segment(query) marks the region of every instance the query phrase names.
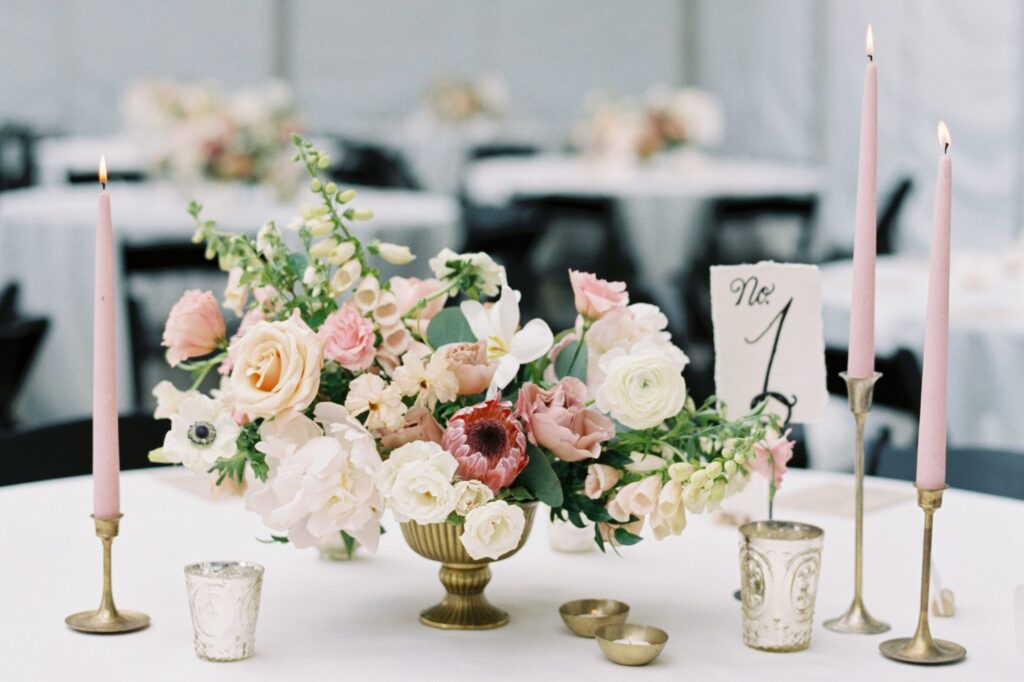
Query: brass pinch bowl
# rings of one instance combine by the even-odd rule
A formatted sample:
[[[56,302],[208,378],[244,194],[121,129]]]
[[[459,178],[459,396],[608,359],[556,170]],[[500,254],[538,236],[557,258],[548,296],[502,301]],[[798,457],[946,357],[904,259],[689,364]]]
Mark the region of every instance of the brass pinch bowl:
[[[566,625],[576,636],[593,638],[597,630],[603,626],[620,624],[624,623],[628,615],[629,605],[619,601],[606,599],[580,599],[562,604],[558,611]]]
[[[659,656],[668,640],[668,635],[664,630],[651,626],[624,623],[604,626],[597,630],[595,637],[601,649],[607,658],[616,664],[630,666],[641,666],[649,664]]]

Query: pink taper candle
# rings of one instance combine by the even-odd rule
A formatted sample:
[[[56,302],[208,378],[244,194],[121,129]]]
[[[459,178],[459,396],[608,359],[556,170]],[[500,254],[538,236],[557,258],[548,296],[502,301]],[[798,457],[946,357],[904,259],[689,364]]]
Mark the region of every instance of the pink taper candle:
[[[118,411],[117,399],[113,240],[110,197],[105,188],[107,177],[105,157],[101,157],[99,175],[102,188],[99,197],[95,260],[93,359],[93,515],[97,518],[114,518],[120,514],[119,473]]]
[[[866,46],[868,61],[865,71],[862,103],[855,222],[852,299],[848,347],[848,360],[847,373],[853,377],[868,377],[874,374],[874,344],[875,281],[877,203],[877,70],[873,60],[873,33],[870,24],[867,29]]]
[[[918,488],[932,490],[944,488],[946,461],[948,309],[950,264],[951,189],[952,179],[951,160],[948,154],[950,135],[944,122],[938,124],[939,138],[943,153],[939,160],[934,210],[928,294],[918,447],[916,483]]]

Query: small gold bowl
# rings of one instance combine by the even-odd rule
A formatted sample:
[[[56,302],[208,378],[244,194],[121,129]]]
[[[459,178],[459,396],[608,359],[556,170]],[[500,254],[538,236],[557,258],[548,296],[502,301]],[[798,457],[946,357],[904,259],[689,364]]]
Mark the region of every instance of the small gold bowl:
[[[649,664],[658,657],[668,640],[668,636],[666,632],[656,627],[624,623],[602,626],[595,634],[598,644],[607,658],[617,664],[631,666],[641,666]]]
[[[623,602],[605,599],[582,599],[564,603],[559,610],[561,616],[567,627],[576,635],[582,637],[593,638],[597,630],[603,626],[621,624],[625,622],[629,611],[629,606]]]

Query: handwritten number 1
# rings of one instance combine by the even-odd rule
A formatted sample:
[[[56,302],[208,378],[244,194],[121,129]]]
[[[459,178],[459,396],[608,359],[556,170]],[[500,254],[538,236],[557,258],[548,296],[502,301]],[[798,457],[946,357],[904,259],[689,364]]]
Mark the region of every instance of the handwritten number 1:
[[[797,395],[789,397],[769,389],[770,378],[775,357],[777,352],[780,336],[793,301],[792,296],[778,313],[774,316],[762,332],[753,339],[744,337],[744,341],[749,345],[757,344],[774,326],[776,330],[764,377],[762,392],[754,396],[749,407],[753,409],[765,399],[774,399],[786,407],[786,417],[784,423],[789,424],[793,408],[797,402]]]

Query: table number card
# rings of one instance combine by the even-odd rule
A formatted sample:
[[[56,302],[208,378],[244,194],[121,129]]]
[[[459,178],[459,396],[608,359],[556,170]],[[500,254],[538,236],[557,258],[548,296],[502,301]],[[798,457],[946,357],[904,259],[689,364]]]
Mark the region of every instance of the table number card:
[[[822,417],[827,398],[821,308],[820,272],[816,266],[762,262],[755,265],[715,266],[711,268],[711,291],[716,361],[716,393],[728,405],[732,416],[739,416],[764,399],[768,399],[768,409],[791,422],[814,422]]]

